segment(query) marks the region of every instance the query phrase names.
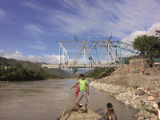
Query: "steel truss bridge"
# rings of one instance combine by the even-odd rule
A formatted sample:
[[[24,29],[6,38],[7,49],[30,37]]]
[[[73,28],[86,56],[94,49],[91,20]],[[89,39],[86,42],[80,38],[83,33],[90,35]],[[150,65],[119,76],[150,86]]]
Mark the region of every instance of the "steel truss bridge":
[[[132,45],[119,41],[112,41],[112,36],[108,38],[109,37],[104,37],[95,35],[93,36],[88,36],[81,38],[83,37],[74,36],[75,40],[71,41],[58,41],[57,43],[59,46],[59,64],[43,64],[42,67],[53,68],[74,68],[72,67],[81,68],[86,68],[105,67],[116,67],[122,65],[124,62],[124,57],[126,57],[133,56],[138,54],[138,52],[133,49]]]

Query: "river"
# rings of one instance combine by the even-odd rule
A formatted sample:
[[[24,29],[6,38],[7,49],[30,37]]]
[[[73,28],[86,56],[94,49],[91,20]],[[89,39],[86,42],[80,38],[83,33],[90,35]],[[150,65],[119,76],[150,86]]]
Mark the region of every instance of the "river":
[[[76,80],[68,80],[62,79],[64,80],[44,80],[40,81],[18,82],[4,82],[0,81],[0,120],[56,120],[56,119],[62,112],[64,108],[68,108],[74,104],[75,102],[74,94],[74,90],[69,89],[71,86],[76,83]],[[90,88],[90,96],[89,109],[90,109],[102,115],[105,108],[106,103],[109,102],[113,103],[115,111],[118,117],[118,120],[134,120],[133,116],[135,112],[135,110],[125,106],[125,105],[117,101],[112,97],[104,92],[101,92],[92,88]]]

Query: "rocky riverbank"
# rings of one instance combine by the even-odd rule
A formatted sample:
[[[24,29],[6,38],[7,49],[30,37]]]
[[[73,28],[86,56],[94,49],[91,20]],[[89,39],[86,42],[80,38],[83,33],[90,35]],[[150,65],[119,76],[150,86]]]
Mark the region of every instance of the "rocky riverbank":
[[[157,102],[159,102],[160,100],[160,88],[159,90],[160,84],[160,75],[159,71],[155,68],[146,70],[144,75],[142,75],[138,73],[133,73],[129,72],[128,67],[123,67],[125,68],[120,68],[118,69],[109,76],[102,79],[96,80],[90,83],[90,87],[91,86],[100,90],[108,92],[114,96],[117,100],[122,102],[125,104],[137,109],[137,114],[135,115],[138,120],[157,120],[156,117]]]

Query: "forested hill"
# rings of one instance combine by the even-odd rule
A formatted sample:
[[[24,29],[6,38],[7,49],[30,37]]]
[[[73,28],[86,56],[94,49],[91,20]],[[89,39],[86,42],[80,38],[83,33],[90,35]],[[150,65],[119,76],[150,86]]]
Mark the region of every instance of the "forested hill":
[[[70,73],[61,69],[53,69],[41,68],[41,63],[35,63],[26,61],[22,61],[13,59],[9,59],[2,57],[0,57],[0,80],[15,81],[31,80],[35,80],[52,79],[56,79],[61,78],[59,79],[66,78],[67,78],[71,76]]]

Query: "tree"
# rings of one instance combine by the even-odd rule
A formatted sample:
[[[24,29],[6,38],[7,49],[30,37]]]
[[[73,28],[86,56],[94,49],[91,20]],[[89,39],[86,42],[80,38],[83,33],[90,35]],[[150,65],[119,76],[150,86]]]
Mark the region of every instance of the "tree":
[[[153,36],[141,35],[143,36],[138,36],[138,37],[134,39],[133,44],[134,49],[135,49],[139,51],[141,56],[146,57],[151,59],[154,58],[159,58],[160,56],[160,39],[157,37]]]

